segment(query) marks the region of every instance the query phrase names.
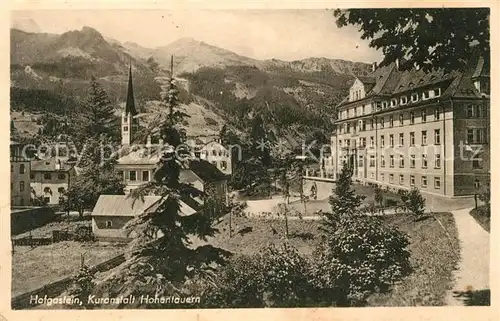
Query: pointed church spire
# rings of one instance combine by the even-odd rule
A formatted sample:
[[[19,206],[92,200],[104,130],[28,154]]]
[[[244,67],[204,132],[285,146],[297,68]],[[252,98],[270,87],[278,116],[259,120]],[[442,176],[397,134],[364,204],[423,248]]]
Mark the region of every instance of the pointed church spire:
[[[132,78],[132,72],[131,61],[130,64],[129,71],[128,90],[126,104],[125,109],[125,113],[127,116],[130,112],[134,117],[137,113],[135,106]]]

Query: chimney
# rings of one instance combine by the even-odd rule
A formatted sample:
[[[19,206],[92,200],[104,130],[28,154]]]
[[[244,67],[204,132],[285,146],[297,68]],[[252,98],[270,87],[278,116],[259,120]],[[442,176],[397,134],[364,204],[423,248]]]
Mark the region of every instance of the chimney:
[[[399,58],[396,58],[395,63],[396,67],[397,68],[395,69],[399,71],[400,67],[399,69],[400,65],[400,61]]]
[[[373,62],[372,65],[372,72],[376,72],[375,71],[377,68],[377,62]]]
[[[148,147],[148,148],[152,146],[151,141],[151,135],[148,135],[147,138],[147,142],[146,147]]]
[[[56,170],[60,170],[61,168],[61,163],[60,159],[56,159],[55,168]]]
[[[159,145],[162,146],[163,146],[164,142],[164,140],[163,139],[159,139]]]

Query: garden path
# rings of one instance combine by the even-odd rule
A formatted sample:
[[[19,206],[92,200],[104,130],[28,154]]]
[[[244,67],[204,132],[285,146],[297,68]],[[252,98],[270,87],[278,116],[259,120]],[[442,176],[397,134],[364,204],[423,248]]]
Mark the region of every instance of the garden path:
[[[479,225],[469,213],[473,208],[466,208],[452,211],[458,231],[458,235],[460,242],[460,257],[458,269],[454,271],[454,283],[453,287],[449,292],[447,298],[448,305],[474,305],[473,300],[479,296],[484,297],[489,295],[489,264],[490,250],[489,243],[490,234]]]

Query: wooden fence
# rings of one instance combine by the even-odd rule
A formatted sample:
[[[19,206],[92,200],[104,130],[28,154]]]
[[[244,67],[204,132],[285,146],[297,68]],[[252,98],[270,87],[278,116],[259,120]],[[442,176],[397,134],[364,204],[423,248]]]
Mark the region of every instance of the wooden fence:
[[[79,232],[75,231],[59,230],[52,231],[52,237],[34,237],[30,235],[22,238],[18,238],[12,239],[12,246],[31,246],[33,247],[47,245],[54,243],[65,241],[74,241],[91,240],[93,236],[91,228],[92,227],[86,228],[87,227],[78,229]]]

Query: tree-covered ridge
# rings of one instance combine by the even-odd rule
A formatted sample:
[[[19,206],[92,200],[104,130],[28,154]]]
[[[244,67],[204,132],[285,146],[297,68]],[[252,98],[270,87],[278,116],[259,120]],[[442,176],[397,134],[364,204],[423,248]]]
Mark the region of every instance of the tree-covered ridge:
[[[189,88],[191,94],[202,97],[213,102],[216,107],[226,115],[229,122],[242,129],[247,127],[252,114],[259,113],[267,124],[272,124],[274,131],[293,128],[304,134],[314,127],[326,132],[331,129],[331,118],[334,113],[334,106],[343,99],[347,92],[352,75],[340,75],[332,71],[326,71],[302,73],[288,70],[277,72],[266,72],[255,67],[245,66],[230,66],[223,69],[215,68],[201,68],[196,72],[181,75],[189,80]]]

